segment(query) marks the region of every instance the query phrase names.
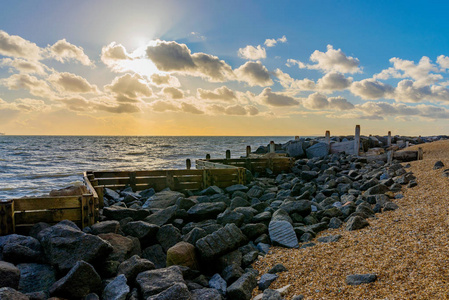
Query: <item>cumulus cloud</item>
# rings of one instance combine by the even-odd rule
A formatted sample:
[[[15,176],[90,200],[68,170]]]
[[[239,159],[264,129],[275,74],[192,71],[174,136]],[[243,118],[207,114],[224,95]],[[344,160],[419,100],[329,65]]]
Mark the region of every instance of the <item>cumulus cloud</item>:
[[[86,79],[80,76],[66,72],[61,73],[54,73],[48,77],[49,82],[51,82],[55,88],[61,92],[72,93],[94,93],[98,92],[96,85],[91,85]]]
[[[79,96],[75,96],[73,97],[69,97],[57,99],[57,101],[63,103],[68,109],[76,112],[80,112],[89,111],[91,108],[91,103],[83,97]]]
[[[318,110],[324,109],[344,111],[345,110],[350,110],[354,108],[354,105],[346,100],[345,98],[341,97],[329,97],[329,98],[324,95],[320,93],[313,93],[306,98],[302,102],[303,106],[309,109]]]
[[[162,91],[164,94],[168,96],[172,99],[182,99],[184,96],[183,92],[180,90],[174,87],[164,87]]]
[[[267,69],[261,62],[257,61],[258,62],[247,62],[234,71],[237,75],[239,80],[246,82],[251,86],[269,86],[273,84],[273,82],[270,77],[270,75]]]
[[[278,42],[283,43],[287,42],[287,39],[285,35],[280,38],[276,39],[266,39],[264,44],[266,45],[264,46],[270,47],[274,47]]]
[[[440,66],[441,68],[445,69],[449,69],[449,57],[447,56],[441,55],[437,57],[437,62]]]
[[[188,35],[199,41],[205,41],[206,39],[206,37],[197,32],[192,32]]]
[[[326,74],[321,78],[317,80],[317,89],[320,90],[327,90],[332,91],[339,90],[343,90],[347,88],[351,85],[352,81],[352,77],[346,78],[343,74],[335,72],[331,72]]]
[[[111,84],[104,86],[105,90],[115,93],[118,97],[117,99],[123,102],[124,98],[128,98],[130,100],[138,100],[144,97],[149,97],[153,94],[151,89],[140,75],[136,74],[126,74],[120,77],[116,77]]]
[[[41,63],[37,61],[32,61],[19,58],[5,58],[0,60],[0,67],[7,66],[11,67],[21,73],[32,74],[45,75],[47,67]]]
[[[10,35],[4,31],[0,30],[0,55],[12,57],[18,57],[27,59],[32,60],[37,60],[41,59],[41,55],[42,51],[36,44],[22,38],[22,37],[15,35]]]
[[[230,106],[224,107],[226,106],[219,105],[213,104],[215,105],[210,105],[208,108],[212,113],[217,114],[231,115],[242,116],[248,115],[253,116],[259,114],[259,110],[254,106],[251,105],[245,106],[238,104]]]
[[[101,53],[101,60],[107,65],[111,65],[112,62],[123,60],[132,60],[132,58],[127,52],[124,46],[115,42],[113,42],[108,45],[103,47]]]
[[[46,81],[37,78],[28,74],[15,74],[7,78],[0,80],[0,84],[5,86],[11,90],[18,90],[23,89],[29,91],[32,95],[42,97],[50,97],[54,94]]]
[[[153,84],[157,86],[168,86],[179,87],[180,85],[179,79],[175,77],[170,75],[171,74],[158,74],[156,73],[152,75],[151,74],[150,78]]]
[[[280,93],[272,92],[271,88],[265,88],[258,96],[259,101],[264,104],[271,106],[278,107],[282,107],[295,106],[299,104],[299,101],[295,99],[292,97],[284,95]]]
[[[327,45],[327,52],[323,52],[316,50],[312,53],[310,57],[310,61],[315,62],[315,64],[306,64],[296,60],[289,59],[287,65],[289,66],[297,64],[299,68],[303,68],[319,70],[326,72],[331,72],[331,71],[343,73],[358,73],[362,71],[359,67],[359,59],[348,56],[339,49],[338,50],[334,49],[332,45]]]
[[[238,55],[242,58],[249,60],[257,60],[266,58],[266,52],[265,48],[264,48],[259,45],[255,47],[250,45],[249,45],[244,48],[240,48],[238,51]]]
[[[392,104],[384,102],[367,102],[359,105],[356,105],[356,109],[364,113],[366,118],[367,117],[392,116],[397,117],[421,117],[431,119],[449,119],[449,110],[445,108],[436,106],[430,105],[421,104],[416,106],[408,106],[402,103],[394,103]]]
[[[231,67],[227,63],[215,56],[203,53],[194,53],[193,55],[187,45],[178,43],[173,41],[170,42],[158,40],[146,48],[146,55],[156,66],[159,70],[169,72],[177,72],[186,73],[190,75],[203,77],[211,81],[217,82],[221,82],[235,78]]]
[[[153,110],[157,112],[174,111],[180,111],[180,108],[176,105],[172,103],[167,101],[158,100],[151,103],[150,106],[152,109]]]
[[[351,85],[352,81],[352,77],[346,78],[343,74],[335,72],[331,72],[326,74],[315,83],[314,81],[306,78],[302,79],[293,79],[289,74],[285,73],[278,68],[274,73],[277,78],[278,78],[280,83],[284,88],[305,91],[317,91],[332,92],[338,90],[343,90],[347,88]]]
[[[225,86],[224,86],[211,90],[207,90],[199,88],[197,90],[197,94],[198,98],[203,99],[214,100],[218,100],[231,101],[236,99],[236,95],[234,91]]]
[[[115,105],[111,105],[99,104],[95,105],[95,108],[99,110],[108,112],[113,113],[121,114],[122,113],[136,113],[141,112],[141,109],[137,106],[133,104],[127,103],[122,103]]]
[[[436,65],[432,63],[428,57],[425,56],[424,55],[416,65],[413,61],[400,59],[395,57],[390,59],[394,69],[403,72],[403,77],[408,78],[412,78],[415,82],[415,86],[419,87],[435,83],[443,78],[441,74],[435,74],[430,72],[438,72],[439,70]],[[444,61],[440,58],[440,62]]]
[[[181,105],[182,112],[183,111],[188,113],[197,114],[203,114],[205,113],[193,105],[185,102],[184,101]]]
[[[48,47],[49,52],[51,57],[62,63],[72,60],[77,61],[84,65],[89,66],[94,64],[84,52],[83,48],[72,44],[66,41],[66,38],[58,41],[53,45]]]
[[[393,87],[389,85],[373,79],[364,79],[364,80],[353,82],[350,88],[351,91],[354,95],[359,96],[363,99],[368,100],[373,100],[383,98],[390,97],[394,91]]]

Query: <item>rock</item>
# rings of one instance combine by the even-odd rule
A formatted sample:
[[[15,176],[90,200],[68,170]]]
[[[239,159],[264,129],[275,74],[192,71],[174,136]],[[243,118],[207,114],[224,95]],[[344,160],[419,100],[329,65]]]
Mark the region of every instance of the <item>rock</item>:
[[[10,263],[4,261],[0,261],[0,287],[9,287],[14,289],[18,289],[19,285],[20,275],[20,271],[17,267]]]
[[[219,213],[223,212],[226,208],[226,204],[223,202],[216,202],[214,203],[199,203],[191,207],[187,212],[190,218],[198,221],[208,219],[215,219]]]
[[[302,245],[300,248],[300,249],[304,249],[310,247],[312,247],[316,245],[315,243],[311,242],[312,243],[307,243]]]
[[[386,185],[380,184],[378,184],[366,190],[364,195],[367,196],[371,195],[384,194],[390,190]]]
[[[229,209],[226,209],[226,210],[218,215],[217,219],[217,223],[224,225],[226,224],[233,223],[238,227],[239,227],[243,224],[245,217],[243,214]]]
[[[267,232],[267,228],[268,229],[266,225],[262,223],[257,223],[255,224],[247,224],[241,227],[242,232],[247,236],[249,240],[253,240],[263,234]]]
[[[149,215],[149,211],[142,209],[139,210],[135,209],[127,208],[114,205],[115,206],[105,207],[103,209],[103,214],[107,219],[111,220],[115,220],[119,221],[126,218],[130,217],[134,220],[142,220]]]
[[[301,235],[300,240],[300,242],[307,242],[311,241],[314,237],[314,235],[312,233],[306,232],[305,233]]]
[[[383,207],[383,210],[386,211],[392,211],[398,209],[399,207],[398,205],[392,202],[386,202]]]
[[[260,198],[264,193],[264,189],[261,187],[257,186],[253,186],[247,193],[247,195],[250,199],[253,198]]]
[[[317,157],[317,158],[321,158],[327,156],[329,153],[329,145],[326,143],[320,142],[306,149],[306,154],[309,159]]]
[[[228,253],[218,258],[218,267],[221,269],[225,269],[227,266],[234,265],[241,267],[243,256],[242,252],[238,250],[234,250],[234,251]]]
[[[155,295],[164,291],[176,284],[179,283],[185,284],[181,270],[175,266],[166,268],[153,270],[142,272],[136,277],[136,282],[144,299],[148,299],[148,297]],[[176,297],[171,299],[177,299]]]
[[[157,240],[164,250],[165,252],[170,248],[179,242],[182,241],[182,237],[180,232],[177,228],[170,224],[166,225],[165,225],[160,228],[157,234]]]
[[[250,223],[253,218],[258,212],[257,210],[251,207],[239,207],[234,210],[234,211],[238,213],[240,213],[244,215],[244,218],[243,223]]]
[[[269,225],[269,235],[273,245],[278,245],[283,247],[292,248],[296,248],[299,246],[297,237],[294,230],[292,225],[286,221],[271,221]]]
[[[317,239],[318,242],[324,243],[337,242],[341,237],[341,235],[327,235],[329,236],[324,236]]]
[[[312,202],[307,200],[298,200],[296,201],[290,201],[285,203],[280,206],[280,210],[281,209],[285,211],[289,214],[297,213],[304,217],[310,214],[311,212],[311,208]]]
[[[82,260],[77,262],[71,270],[63,277],[57,281],[50,287],[49,291],[52,296],[57,296],[65,298],[81,298],[92,292],[100,291],[101,287],[101,279],[95,270],[90,264]]]
[[[112,221],[105,221],[96,223],[91,226],[92,232],[92,234],[96,235],[106,233],[117,233],[120,228],[120,224],[119,222],[115,220],[110,220]]]
[[[222,274],[221,274],[224,280],[229,284],[233,283],[243,275],[244,271],[240,266],[240,265],[231,264],[223,269]]]
[[[293,222],[290,216],[286,211],[282,209],[279,209],[275,211],[272,216],[271,221],[284,221],[288,222],[292,224]]]
[[[222,300],[222,298],[218,290],[211,288],[201,288],[203,289],[198,289],[191,291],[191,300]]]
[[[211,186],[205,189],[200,192],[200,195],[208,195],[223,194],[223,190],[216,186]]]
[[[230,194],[232,194],[237,191],[241,191],[244,192],[248,191],[249,188],[247,186],[240,184],[236,184],[225,188],[225,191]]]
[[[175,205],[178,198],[184,198],[184,194],[174,191],[162,191],[155,194],[149,198],[147,200],[142,207],[142,208],[146,209],[150,209],[157,208],[164,209],[169,207]]]
[[[100,234],[97,236],[105,241],[109,242],[113,249],[113,250],[107,258],[107,260],[117,261],[120,263],[132,256],[134,248],[134,244],[131,239],[118,234],[110,233],[105,234]]]
[[[258,286],[261,291],[263,291],[268,288],[271,284],[271,283],[275,281],[279,276],[275,274],[268,273],[262,275],[259,281]]]
[[[165,268],[166,266],[166,255],[161,245],[157,244],[154,245],[149,247],[145,249],[142,253],[142,258],[144,258],[150,261],[154,264],[156,268]]]
[[[245,273],[236,281],[230,286],[227,289],[227,293],[228,299],[239,300],[247,300],[251,299],[252,290],[257,286],[257,282],[254,274],[250,273]]]
[[[284,299],[279,291],[276,290],[266,289],[262,295],[261,300],[282,300]]]
[[[220,229],[213,233],[206,236],[206,237],[199,239],[196,243],[196,247],[200,254],[202,258],[208,260],[222,255],[225,253],[230,252],[238,248],[242,244],[246,241],[246,238],[238,227],[234,224],[227,224],[224,228]]]
[[[346,225],[346,230],[349,231],[361,229],[369,225],[368,221],[367,221],[363,218],[359,216],[354,216],[349,219]]]
[[[277,264],[269,270],[268,273],[273,274],[279,273],[287,271],[287,269],[284,265],[280,264]]]
[[[377,275],[375,274],[356,274],[352,275],[348,275],[346,278],[346,283],[349,285],[358,285],[362,284],[369,283],[373,282],[377,280]]]
[[[176,265],[185,266],[191,268],[189,269],[198,270],[198,262],[196,257],[195,248],[192,244],[185,242],[180,242],[168,249],[167,254],[167,261],[166,266]]]
[[[145,222],[159,226],[162,226],[169,223],[176,218],[176,214],[178,210],[178,205],[174,205],[167,208],[163,209],[148,216],[144,219]]]
[[[442,161],[439,161],[435,162],[433,169],[435,170],[440,169],[444,167],[444,163]]]
[[[148,242],[154,240],[155,240],[157,233],[159,229],[159,226],[142,221],[133,221],[135,222],[130,222],[125,225],[124,225],[122,229],[125,234],[128,235],[138,238],[141,242]]]
[[[34,224],[30,230],[29,235],[29,236],[33,237],[37,239],[37,237],[40,231],[49,227],[51,225],[43,222],[39,222],[35,224]]]
[[[3,260],[14,263],[29,262],[42,262],[42,248],[38,240],[30,236],[25,236],[14,234],[10,234],[12,235],[7,236],[3,243],[1,243],[3,247]]]
[[[26,295],[12,288],[8,287],[3,287],[1,288],[0,289],[0,299],[5,300],[29,300],[30,298]]]
[[[300,141],[289,141],[286,146],[286,151],[289,156],[295,158],[300,158],[304,156],[303,143]]]
[[[410,180],[410,181],[407,186],[407,188],[412,188],[418,185],[418,183],[414,180]]]
[[[190,232],[186,234],[183,238],[184,241],[189,243],[193,245],[195,245],[198,240],[206,236],[207,234],[207,233],[204,229],[196,227],[194,227]]]
[[[210,287],[217,290],[223,297],[226,295],[227,284],[225,280],[220,276],[221,275],[217,273],[213,275],[209,281],[209,287]]]
[[[181,300],[191,300],[191,295],[186,284],[184,283],[175,283],[175,284],[168,288],[162,292],[156,295],[146,298],[146,300],[170,300],[174,299]]]
[[[128,295],[130,292],[130,288],[127,284],[127,278],[122,274],[113,279],[105,288],[103,291],[102,297],[103,299],[118,300],[126,300]]]
[[[179,209],[183,209],[187,210],[191,208],[193,206],[198,203],[198,201],[194,199],[188,198],[178,198],[176,205],[177,205]]]
[[[56,190],[51,190],[49,194],[49,196],[53,197],[66,196],[76,196],[85,194],[89,194],[89,192],[86,186],[82,185],[77,185],[75,186],[70,186],[62,189]]]
[[[335,229],[340,228],[343,223],[341,220],[335,217],[334,217],[329,221],[328,228]]]
[[[236,197],[231,200],[230,210],[231,209],[232,210],[238,207],[246,207],[250,206],[250,203],[245,199],[241,197]]]
[[[243,254],[242,261],[242,265],[246,267],[253,263],[258,257],[259,256],[259,252],[257,251],[252,251],[248,253],[244,255]]]
[[[20,277],[19,286],[18,290],[24,293],[32,293],[42,291],[46,291],[56,282],[56,277],[54,268],[49,265],[44,264],[26,263],[17,265],[17,267],[20,271]]]
[[[122,274],[127,278],[128,282],[133,283],[139,273],[146,271],[155,269],[155,265],[150,261],[146,259],[141,258],[137,255],[135,255],[130,258],[126,260],[119,265],[117,270],[117,274]]]

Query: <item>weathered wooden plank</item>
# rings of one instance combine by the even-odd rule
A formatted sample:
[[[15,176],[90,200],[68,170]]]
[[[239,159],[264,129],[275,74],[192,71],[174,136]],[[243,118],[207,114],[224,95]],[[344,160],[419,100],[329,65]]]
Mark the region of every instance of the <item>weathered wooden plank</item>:
[[[37,211],[15,212],[14,216],[16,225],[23,224],[32,224],[40,222],[52,223],[56,223],[61,221],[67,219],[74,221],[81,221],[81,209],[56,209],[54,210],[43,210]]]
[[[128,171],[97,171],[93,172],[96,179],[103,178],[110,178],[123,177],[130,178],[131,173],[135,173],[137,179],[138,177],[153,176],[165,176],[167,171],[172,171],[176,175],[198,175],[202,172],[194,169],[187,170],[177,169],[173,169],[171,170],[152,170],[134,171],[136,172]]]
[[[8,200],[4,201],[0,201],[0,235],[5,235],[14,233],[15,229],[14,210],[14,204],[15,204],[13,200]]]
[[[187,182],[202,182],[202,176],[184,176],[182,177],[174,177],[176,181],[180,183]]]
[[[16,212],[19,211],[40,210],[49,209],[79,208],[82,207],[81,206],[81,196],[63,196],[59,197],[25,198],[15,199],[14,208]]]

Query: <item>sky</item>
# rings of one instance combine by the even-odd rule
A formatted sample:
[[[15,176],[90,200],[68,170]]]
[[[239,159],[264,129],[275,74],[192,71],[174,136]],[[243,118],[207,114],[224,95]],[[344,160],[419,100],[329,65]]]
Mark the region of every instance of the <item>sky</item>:
[[[0,131],[10,135],[117,135],[296,136],[323,135],[327,129],[334,135],[353,134],[355,125],[361,125],[361,134],[426,135],[449,134],[449,23],[447,19],[449,4],[439,1],[233,1],[192,0],[136,1],[87,0],[69,1],[2,1],[0,13]]]

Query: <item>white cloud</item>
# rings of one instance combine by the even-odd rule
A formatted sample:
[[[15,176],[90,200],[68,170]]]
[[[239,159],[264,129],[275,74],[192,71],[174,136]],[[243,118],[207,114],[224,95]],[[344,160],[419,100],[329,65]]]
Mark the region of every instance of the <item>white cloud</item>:
[[[251,86],[269,86],[273,84],[273,82],[270,77],[270,75],[267,69],[261,62],[257,61],[258,62],[247,62],[234,71],[238,77],[238,80],[246,82]]]
[[[274,47],[278,42],[283,43],[287,42],[287,39],[285,35],[280,38],[276,39],[266,39],[264,44],[266,45],[264,46],[270,47]]]
[[[71,60],[79,61],[82,65],[90,66],[94,64],[84,52],[83,48],[74,45],[66,41],[66,38],[58,41],[53,45],[48,47],[49,52],[51,57],[55,58],[58,61],[62,63]]]
[[[156,73],[152,75],[151,74],[150,78],[153,84],[157,86],[169,86],[178,87],[181,85],[178,79],[178,78],[175,77],[170,75],[171,74],[158,74]]]
[[[0,30],[0,55],[12,57],[18,57],[27,59],[32,60],[37,60],[41,59],[41,54],[42,50],[36,44],[22,38],[22,37],[14,35],[10,35],[4,31]]]
[[[167,101],[158,100],[151,103],[150,106],[153,110],[157,112],[174,111],[180,111],[180,108],[176,105],[171,102]]]
[[[449,57],[447,56],[441,55],[437,57],[437,62],[440,66],[441,68],[445,69],[449,69]]]
[[[350,88],[351,91],[354,95],[359,96],[363,99],[368,100],[372,100],[391,97],[392,93],[394,92],[394,88],[391,86],[375,80],[373,79],[364,79],[364,80],[353,82]]]
[[[113,42],[108,45],[103,47],[101,53],[101,59],[105,64],[109,66],[116,61],[125,60],[132,60],[132,58],[127,52],[124,46],[115,42]]]
[[[185,112],[195,114],[203,114],[205,113],[193,105],[185,102],[184,101],[181,105],[181,108],[183,112]]]
[[[259,45],[255,47],[250,45],[249,45],[244,48],[240,48],[238,51],[238,55],[243,58],[249,60],[257,60],[266,58],[266,52],[265,48],[264,48]]]
[[[55,73],[49,76],[48,81],[52,83],[55,88],[61,92],[72,93],[94,93],[98,92],[96,85],[91,85],[86,79],[80,76],[71,73],[65,72],[61,73]]]
[[[198,98],[203,99],[214,100],[218,100],[231,101],[236,99],[236,95],[234,91],[225,86],[224,86],[211,90],[206,90],[199,88],[197,90],[197,94]]]
[[[189,35],[195,39],[201,41],[205,41],[206,39],[206,37],[197,32],[191,32]]]
[[[415,106],[408,106],[402,103],[394,103],[392,104],[384,102],[368,102],[358,105],[356,105],[356,109],[364,113],[366,118],[374,118],[383,116],[404,117],[420,117],[430,119],[449,119],[449,110],[445,108],[431,105],[426,105],[422,104]]]
[[[164,87],[162,91],[165,95],[167,95],[172,99],[181,99],[184,97],[184,93],[180,90],[174,87]]]
[[[41,63],[37,61],[32,61],[19,58],[5,58],[0,60],[0,67],[3,66],[9,66],[20,72],[20,73],[31,74],[45,75],[47,67]]]
[[[306,98],[302,102],[303,106],[309,109],[318,110],[323,110],[327,109],[332,110],[337,110],[342,111],[354,109],[354,105],[342,97],[329,97],[329,98],[324,95],[320,93],[313,93]]]
[[[5,86],[11,90],[16,90],[23,89],[29,91],[32,95],[40,97],[52,97],[53,93],[46,81],[37,78],[28,74],[15,74],[7,78],[0,80],[0,84]]]
[[[352,81],[352,78],[346,78],[343,74],[335,72],[331,72],[326,74],[321,78],[317,80],[317,89],[320,90],[327,90],[332,91],[339,90],[343,90],[347,88],[351,85]]]
[[[124,101],[127,97],[129,102],[133,102],[129,100],[139,100],[143,97],[150,97],[152,94],[152,90],[140,75],[136,74],[127,74],[117,77],[113,80],[111,84],[104,86],[105,90],[110,91],[114,93],[118,96],[116,100]]]
[[[341,49],[335,50],[332,45],[327,45],[327,51],[323,52],[316,50],[312,53],[309,60],[317,64],[305,64],[297,60],[289,59],[287,65],[289,66],[297,64],[299,68],[303,68],[319,70],[326,72],[331,72],[331,71],[343,73],[358,73],[362,71],[359,67],[359,59],[348,56],[344,53],[343,53]]]
[[[215,105],[209,105],[208,110],[210,111],[214,114],[235,115],[240,116],[248,116],[246,115],[253,116],[259,114],[259,110],[254,106],[251,105],[245,106],[238,104],[230,106],[225,107],[225,106],[213,104]]]
[[[351,85],[353,79],[351,77],[347,78],[342,74],[335,72],[331,72],[326,74],[315,83],[314,81],[306,78],[304,79],[293,79],[289,74],[285,73],[278,68],[274,73],[277,78],[278,78],[280,83],[284,88],[289,89],[304,91],[317,91],[332,92],[338,90],[343,90],[347,88]]]
[[[442,79],[442,75],[438,74],[430,73],[433,72],[439,72],[439,70],[435,64],[432,64],[429,58],[424,55],[416,65],[413,61],[400,59],[395,57],[390,59],[394,69],[403,72],[403,78],[411,78],[415,80],[415,86],[421,87],[427,85],[435,83]],[[440,62],[444,60],[441,58]]]
[[[292,97],[284,95],[280,93],[272,92],[271,88],[265,88],[258,96],[259,101],[263,104],[270,105],[268,106],[282,107],[295,106],[299,105],[299,101],[295,99]]]

